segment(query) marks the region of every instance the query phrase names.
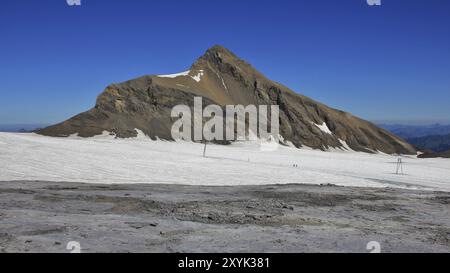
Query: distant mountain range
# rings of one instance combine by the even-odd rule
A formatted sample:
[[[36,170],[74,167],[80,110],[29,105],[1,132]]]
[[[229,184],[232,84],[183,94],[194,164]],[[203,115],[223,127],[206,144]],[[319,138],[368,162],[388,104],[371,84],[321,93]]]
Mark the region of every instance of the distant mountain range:
[[[43,128],[49,125],[47,124],[0,124],[0,132],[31,132],[40,128]]]
[[[392,125],[382,124],[377,125],[404,139],[408,139],[417,138],[428,136],[445,135],[450,134],[450,125],[444,125],[438,124],[418,126],[396,124]]]

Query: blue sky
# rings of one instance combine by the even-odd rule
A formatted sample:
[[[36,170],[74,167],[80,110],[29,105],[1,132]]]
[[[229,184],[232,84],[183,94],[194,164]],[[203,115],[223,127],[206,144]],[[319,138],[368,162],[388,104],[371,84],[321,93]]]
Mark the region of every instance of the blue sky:
[[[184,71],[208,48],[216,44],[224,45],[272,79],[288,86],[294,90],[336,108],[347,111],[366,119],[380,121],[419,122],[450,121],[450,0],[383,0],[380,7],[368,6],[365,0],[320,0],[298,1],[268,0],[225,1],[203,0],[190,1],[98,0],[82,0],[81,7],[69,7],[64,0],[6,0],[0,4],[0,123],[56,123],[94,106],[96,98],[108,84],[123,81],[147,74],[164,74]]]

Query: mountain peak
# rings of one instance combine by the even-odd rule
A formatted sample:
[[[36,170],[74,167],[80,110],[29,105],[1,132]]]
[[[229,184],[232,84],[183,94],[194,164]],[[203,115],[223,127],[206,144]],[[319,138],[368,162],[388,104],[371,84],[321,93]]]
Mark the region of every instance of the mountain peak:
[[[253,84],[255,80],[259,79],[259,81],[267,81],[264,75],[263,75],[248,63],[244,60],[239,57],[228,49],[220,45],[215,45],[207,50],[204,55],[199,58],[191,67],[192,70],[207,70],[208,68],[214,71],[223,73],[227,73],[236,78],[246,79],[249,81],[245,84]]]

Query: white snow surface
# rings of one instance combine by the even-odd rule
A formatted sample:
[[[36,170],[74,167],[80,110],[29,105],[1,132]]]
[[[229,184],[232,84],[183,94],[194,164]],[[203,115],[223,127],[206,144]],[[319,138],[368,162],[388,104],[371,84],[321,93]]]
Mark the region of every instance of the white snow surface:
[[[314,124],[316,126],[323,132],[327,134],[328,134],[332,135],[333,133],[331,131],[328,127],[326,123],[324,122],[322,125]]]
[[[197,82],[199,82],[201,81],[201,77],[204,75],[204,71],[203,70],[199,70],[197,74],[193,76],[190,76],[191,71],[189,70],[187,71],[175,74],[163,75],[157,75],[157,77],[168,78],[175,78],[183,76],[188,76]]]
[[[228,146],[214,145],[207,145],[207,158],[202,158],[203,144],[185,142],[153,141],[139,131],[138,137],[133,139],[116,139],[107,132],[100,136],[87,139],[75,136],[67,138],[52,138],[34,134],[0,133],[0,181],[39,180],[61,182],[78,182],[111,184],[118,183],[161,183],[195,185],[249,185],[301,183],[310,184],[332,184],[344,186],[377,187],[395,187],[417,189],[450,191],[450,161],[446,159],[419,159],[414,156],[403,156],[405,175],[395,175],[397,157],[384,154],[369,154],[344,150],[326,152],[304,148],[280,147],[276,150],[270,149],[261,149],[260,141],[234,143]],[[295,169],[294,164],[300,166]]]

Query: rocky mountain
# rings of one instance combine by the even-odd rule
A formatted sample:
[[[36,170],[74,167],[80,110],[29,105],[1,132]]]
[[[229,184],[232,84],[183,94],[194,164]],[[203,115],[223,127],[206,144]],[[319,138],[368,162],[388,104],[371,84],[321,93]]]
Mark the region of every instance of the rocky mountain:
[[[172,107],[181,104],[193,106],[194,96],[204,97],[204,106],[208,104],[229,105],[280,105],[280,133],[284,139],[297,147],[306,146],[316,149],[339,148],[350,148],[357,151],[371,152],[378,151],[389,153],[416,154],[416,149],[400,138],[368,122],[343,111],[337,110],[299,94],[282,85],[267,78],[250,65],[222,46],[215,46],[208,50],[186,72],[172,75],[149,75],[122,83],[109,85],[98,97],[95,107],[64,122],[37,131],[38,134],[61,137],[76,134],[83,137],[90,137],[108,131],[121,138],[134,137],[137,133],[135,129],[139,129],[150,137],[171,140],[171,128],[174,121],[170,116]]]

